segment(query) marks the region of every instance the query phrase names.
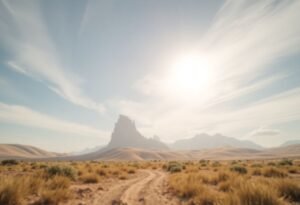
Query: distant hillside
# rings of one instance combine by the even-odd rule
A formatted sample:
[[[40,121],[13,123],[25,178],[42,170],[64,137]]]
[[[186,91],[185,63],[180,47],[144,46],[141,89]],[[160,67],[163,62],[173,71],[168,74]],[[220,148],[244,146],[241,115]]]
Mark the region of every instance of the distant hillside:
[[[100,150],[104,148],[106,145],[98,145],[100,146],[91,147],[93,148],[88,148],[78,151],[70,153],[68,153],[69,155],[74,156],[86,154],[95,152]]]
[[[141,134],[136,128],[134,121],[130,120],[127,116],[121,115],[120,115],[118,120],[116,124],[115,125],[113,132],[111,136],[111,139],[105,150],[108,150],[113,148],[124,147],[131,147],[149,149],[156,149],[160,150],[164,149],[168,149],[168,147],[163,143],[158,140],[152,138],[150,139],[146,138],[143,136]]]
[[[27,145],[11,144],[0,144],[0,159],[17,158],[36,158],[53,157],[62,156],[62,154],[58,154],[53,152],[49,152],[32,146]]]
[[[300,144],[291,144],[293,145],[288,145],[283,147],[271,148],[266,150],[265,153],[269,153],[277,156],[296,156],[298,155],[299,157],[300,151]]]
[[[205,149],[210,148],[227,147],[225,146],[244,148],[257,149],[261,149],[262,147],[258,145],[253,142],[244,140],[239,140],[235,138],[227,137],[219,134],[213,135],[209,135],[204,133],[202,134],[196,135],[196,136],[192,138],[179,140],[174,143],[170,145],[171,148],[181,150],[190,150]]]
[[[291,141],[287,141],[280,146],[282,147],[292,145],[300,144],[300,140],[289,140]]]
[[[245,141],[216,134],[216,135],[201,134],[189,139],[179,140],[170,146],[174,149],[169,149],[168,146],[161,142],[157,136],[149,139],[144,137],[137,129],[134,122],[124,115],[120,116],[114,127],[109,144],[103,148],[97,147],[91,150],[86,150],[78,155],[72,155],[64,156],[42,150],[31,146],[17,145],[0,145],[0,158],[31,158],[34,160],[66,161],[73,160],[193,160],[206,159],[219,160],[242,159],[264,159],[290,157],[300,157],[300,144],[268,149],[263,148],[256,144],[250,141]]]
[[[258,149],[240,148],[228,147],[214,148],[198,150],[179,150],[175,151],[169,150],[156,150],[137,148],[128,148],[124,147],[120,148],[114,148],[107,151],[101,153],[97,153],[86,155],[79,156],[74,160],[124,160],[128,161],[151,160],[198,160],[202,159],[215,160],[228,160],[251,159],[268,159],[290,157],[300,157],[300,145],[292,145],[282,148],[263,149],[257,150]]]

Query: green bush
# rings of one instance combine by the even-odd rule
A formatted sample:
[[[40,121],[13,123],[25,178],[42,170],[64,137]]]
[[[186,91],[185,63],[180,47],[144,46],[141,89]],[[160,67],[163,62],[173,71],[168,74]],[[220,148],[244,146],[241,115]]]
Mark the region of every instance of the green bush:
[[[182,167],[180,166],[172,166],[169,170],[171,173],[180,172],[182,171]]]
[[[16,165],[20,163],[16,160],[12,159],[7,159],[9,160],[4,160],[0,163],[3,165]]]
[[[288,165],[292,166],[293,165],[293,161],[288,159],[282,159],[278,164],[281,166],[290,166]]]
[[[167,171],[172,172],[170,173],[178,172],[182,171],[183,167],[179,162],[178,162],[172,161],[174,162],[169,162],[169,164],[167,166]]]
[[[237,165],[230,168],[230,170],[234,172],[236,172],[240,174],[246,174],[247,173],[247,169],[246,168],[242,166]]]
[[[72,167],[62,166],[52,166],[46,169],[46,173],[51,177],[58,175],[60,176],[64,176],[69,178],[73,180],[76,178],[76,172]]]

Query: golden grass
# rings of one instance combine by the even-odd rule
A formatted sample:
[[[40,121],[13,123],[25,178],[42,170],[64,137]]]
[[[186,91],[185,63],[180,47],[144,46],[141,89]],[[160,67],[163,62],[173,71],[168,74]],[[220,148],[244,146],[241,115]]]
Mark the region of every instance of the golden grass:
[[[58,204],[61,202],[66,201],[72,197],[72,193],[69,187],[74,183],[97,183],[107,178],[114,178],[122,180],[128,179],[128,174],[132,175],[136,173],[137,166],[135,166],[131,163],[120,163],[80,162],[42,163],[37,162],[31,163],[23,162],[13,163],[6,163],[5,161],[4,165],[0,165],[0,205],[21,205],[30,203],[38,205],[45,204]]]
[[[273,189],[265,185],[257,183],[243,181],[245,182],[241,184],[241,186],[237,191],[237,193],[239,204],[248,205],[278,205],[283,204],[279,198],[278,197],[276,191]]]
[[[286,172],[281,170],[277,168],[270,167],[266,167],[263,171],[263,175],[266,177],[272,177],[283,178],[287,176]]]
[[[277,182],[277,188],[280,195],[282,197],[289,201],[294,202],[300,202],[300,184],[294,181],[295,180],[287,179],[282,179]]]
[[[157,170],[168,171],[168,184],[170,192],[182,200],[183,204],[196,205],[275,205],[298,203],[300,202],[300,189],[299,168],[300,163],[296,162],[291,163],[287,160],[279,162],[275,160],[271,162],[265,161],[214,161],[202,160],[199,162],[192,161],[180,162],[147,161],[143,162],[99,162],[95,161],[87,162],[37,162],[33,163],[23,162],[19,162],[15,164],[4,165],[0,165],[0,205],[24,205],[29,203],[37,205],[55,205],[69,200],[77,193],[71,188],[73,184],[96,183],[100,183],[105,179],[126,180],[135,177],[139,169]]]
[[[269,205],[283,205],[300,202],[300,179],[291,179],[292,175],[289,176],[288,170],[295,168],[291,165],[286,165],[279,167],[272,167],[268,166],[263,163],[242,162],[221,162],[218,166],[218,170],[215,172],[216,166],[205,162],[205,166],[203,166],[204,162],[200,162],[198,165],[197,163],[186,165],[186,169],[180,172],[170,174],[168,183],[171,191],[187,204],[196,205]]]
[[[88,173],[88,174],[82,176],[80,179],[83,183],[98,183],[99,181],[99,177],[95,174]]]
[[[24,178],[21,179],[17,181],[15,178],[10,176],[5,178],[3,177],[0,178],[0,204],[7,205],[14,205],[23,204],[24,202],[24,197],[26,194],[26,188],[24,182]]]

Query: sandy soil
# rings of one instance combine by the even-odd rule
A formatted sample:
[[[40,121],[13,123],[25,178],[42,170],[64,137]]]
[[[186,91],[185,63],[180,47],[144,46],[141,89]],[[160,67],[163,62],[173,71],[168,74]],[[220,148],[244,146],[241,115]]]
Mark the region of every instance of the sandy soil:
[[[126,180],[120,180],[112,179],[104,181],[100,183],[96,184],[75,185],[71,187],[74,191],[76,196],[73,200],[69,201],[66,205],[75,205],[73,204],[82,205],[159,205],[163,204],[168,205],[174,205],[181,204],[177,200],[168,193],[167,188],[167,184],[166,179],[167,173],[157,170],[140,170],[137,174]]]

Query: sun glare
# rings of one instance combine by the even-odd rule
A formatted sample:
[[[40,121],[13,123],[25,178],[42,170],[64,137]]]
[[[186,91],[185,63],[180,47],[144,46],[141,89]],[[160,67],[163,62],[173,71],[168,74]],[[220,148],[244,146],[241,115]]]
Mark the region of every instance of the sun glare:
[[[176,94],[188,96],[192,97],[205,92],[208,91],[210,85],[212,81],[212,74],[211,67],[206,59],[200,57],[196,55],[187,55],[182,58],[178,59],[172,66],[171,71],[169,75],[169,80],[168,84]]]

